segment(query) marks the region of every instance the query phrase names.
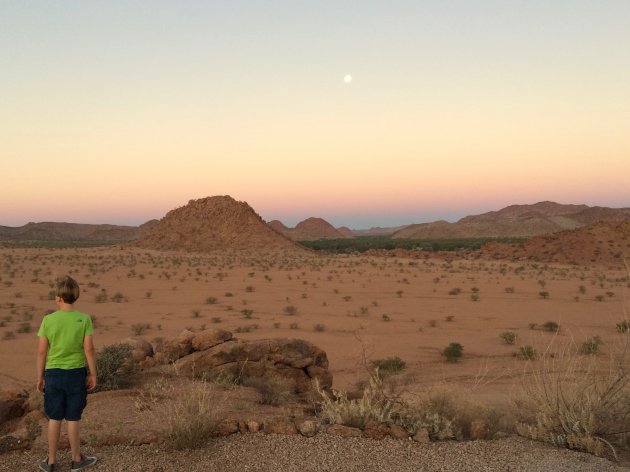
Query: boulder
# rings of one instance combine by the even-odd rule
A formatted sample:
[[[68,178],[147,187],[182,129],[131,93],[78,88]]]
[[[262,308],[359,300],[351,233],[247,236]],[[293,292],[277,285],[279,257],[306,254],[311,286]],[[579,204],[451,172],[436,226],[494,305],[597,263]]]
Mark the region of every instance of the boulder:
[[[24,415],[26,410],[26,402],[28,398],[27,392],[14,390],[4,390],[0,392],[0,425],[1,425],[10,420],[18,418]]]
[[[328,389],[332,387],[333,377],[331,373],[325,368],[315,365],[309,365],[306,369],[308,376],[312,379],[317,381],[321,389]]]
[[[328,360],[325,352],[308,341],[293,339],[273,339],[246,341],[232,338],[232,333],[220,330],[207,330],[191,337],[191,348],[195,351],[176,360],[176,368],[182,374],[211,379],[222,378],[239,380],[252,377],[266,379],[286,379],[290,381],[295,392],[302,395],[312,392],[314,378],[320,383],[320,387],[327,391],[332,385],[332,375],[328,370]],[[165,347],[165,358],[176,359],[180,352],[175,352],[174,344],[167,341],[163,343]],[[176,346],[183,346],[179,342]],[[170,350],[168,355],[166,350]]]
[[[224,330],[216,329],[209,330],[205,330],[198,333],[191,340],[193,351],[201,351],[206,350],[231,339],[232,339],[232,333]]]
[[[132,357],[135,362],[139,362],[144,361],[146,357],[153,357],[154,353],[153,346],[147,341],[143,339],[131,337],[126,339],[121,342],[124,344],[128,344],[131,348],[131,353]]]

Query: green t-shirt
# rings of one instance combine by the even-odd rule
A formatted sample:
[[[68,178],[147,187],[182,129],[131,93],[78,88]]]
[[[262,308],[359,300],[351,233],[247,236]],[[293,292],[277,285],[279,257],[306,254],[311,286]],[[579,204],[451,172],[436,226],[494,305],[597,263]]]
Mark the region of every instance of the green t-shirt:
[[[78,311],[65,311],[61,310],[44,316],[37,336],[47,338],[49,345],[46,361],[46,369],[56,368],[68,370],[87,366],[83,346],[85,336],[93,335],[93,327],[91,317]]]

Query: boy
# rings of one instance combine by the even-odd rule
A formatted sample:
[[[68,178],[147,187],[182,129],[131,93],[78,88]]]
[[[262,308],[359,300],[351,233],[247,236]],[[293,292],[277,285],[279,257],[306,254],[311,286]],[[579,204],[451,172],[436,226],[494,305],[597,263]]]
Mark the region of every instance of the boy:
[[[96,457],[86,457],[80,453],[79,424],[82,412],[87,402],[87,391],[96,388],[96,366],[94,350],[92,321],[89,316],[74,309],[74,302],[79,298],[79,287],[76,281],[68,276],[57,279],[55,300],[59,311],[46,315],[42,321],[38,334],[39,338],[37,358],[37,389],[44,394],[44,408],[49,419],[48,428],[48,458],[39,463],[39,469],[49,472],[54,471],[62,420],[66,420],[72,455],[71,471],[77,472],[96,463]],[[86,362],[89,369],[89,375],[86,369]]]

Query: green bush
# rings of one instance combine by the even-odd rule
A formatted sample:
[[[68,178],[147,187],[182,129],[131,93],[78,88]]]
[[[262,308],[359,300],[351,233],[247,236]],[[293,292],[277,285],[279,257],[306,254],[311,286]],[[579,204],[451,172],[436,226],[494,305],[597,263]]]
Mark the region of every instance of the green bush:
[[[630,320],[622,320],[622,321],[616,324],[617,331],[621,332],[622,333],[626,333],[629,329],[630,331]]]
[[[515,343],[517,337],[516,333],[515,333],[511,331],[507,331],[502,333],[501,333],[500,337],[504,342],[506,344],[511,345]]]
[[[288,305],[283,308],[284,315],[292,316],[297,315],[298,311],[297,307],[293,305]]]
[[[463,346],[459,343],[452,342],[444,349],[442,353],[446,360],[453,363],[458,361],[462,356],[463,350]]]
[[[527,346],[522,346],[517,353],[520,358],[528,360],[532,360],[536,358],[537,357],[537,353],[535,349],[530,345],[525,345]]]
[[[599,336],[595,336],[590,338],[581,344],[580,349],[580,354],[597,354],[599,350],[600,345],[604,342],[602,340]]]
[[[560,329],[560,325],[557,323],[553,321],[549,321],[545,323],[542,326],[545,330],[553,332],[558,332]]]
[[[389,375],[400,373],[404,370],[406,366],[406,362],[397,356],[395,357],[390,357],[383,359],[378,359],[372,362],[373,368],[378,368],[379,374],[383,377]]]
[[[116,390],[128,385],[135,371],[135,367],[131,355],[131,345],[124,343],[107,346],[96,354],[97,374],[98,391]]]

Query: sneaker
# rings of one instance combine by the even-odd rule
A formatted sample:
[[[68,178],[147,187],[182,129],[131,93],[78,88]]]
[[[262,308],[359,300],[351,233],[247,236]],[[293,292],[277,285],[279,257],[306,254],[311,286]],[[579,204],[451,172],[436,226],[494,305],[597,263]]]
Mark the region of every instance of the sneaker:
[[[89,456],[85,456],[81,455],[81,461],[77,462],[72,461],[71,468],[71,472],[77,472],[95,464],[97,462],[97,458],[95,457]]]
[[[54,472],[55,470],[55,464],[48,464],[48,457],[47,459],[40,461],[38,465],[40,470],[47,472]]]

